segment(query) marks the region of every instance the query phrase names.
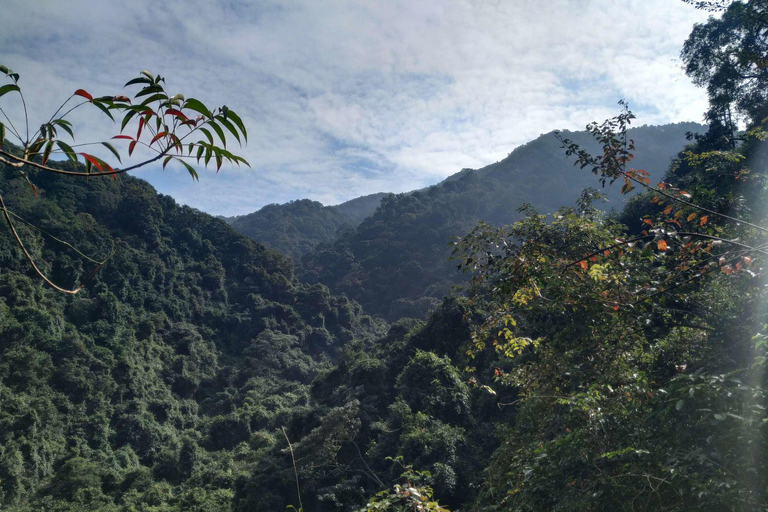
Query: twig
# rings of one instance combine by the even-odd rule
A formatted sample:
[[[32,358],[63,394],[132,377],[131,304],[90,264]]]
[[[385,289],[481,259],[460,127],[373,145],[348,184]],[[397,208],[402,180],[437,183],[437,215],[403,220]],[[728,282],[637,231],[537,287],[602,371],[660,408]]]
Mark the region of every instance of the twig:
[[[282,431],[287,442],[291,456],[295,477],[298,498],[300,507],[300,511],[303,511],[303,507],[300,490],[299,479],[295,459],[293,449],[290,441],[287,435],[285,427],[283,425]]]

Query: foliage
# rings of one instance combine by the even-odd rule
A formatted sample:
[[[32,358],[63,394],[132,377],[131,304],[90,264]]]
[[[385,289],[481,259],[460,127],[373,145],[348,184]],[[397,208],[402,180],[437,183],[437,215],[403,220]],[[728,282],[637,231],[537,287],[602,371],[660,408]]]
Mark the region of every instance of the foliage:
[[[479,220],[498,225],[511,223],[521,218],[516,207],[527,202],[545,212],[555,212],[561,205],[574,204],[581,189],[594,183],[589,176],[574,176],[553,135],[544,135],[512,152],[508,158],[479,170],[465,170],[440,184],[421,190],[384,198],[376,211],[354,230],[344,231],[333,244],[321,244],[303,258],[300,275],[304,280],[321,283],[360,302],[367,311],[392,321],[405,316],[424,318],[454,286],[465,282],[449,260],[451,238],[469,233]],[[667,168],[671,158],[685,145],[685,132],[699,130],[699,125],[689,123],[662,127],[639,127],[630,132],[645,151],[638,151],[638,161],[650,168]],[[587,149],[599,149],[586,132],[576,132],[567,134]],[[610,201],[602,207],[619,209],[625,199],[619,192],[608,190]]]
[[[249,477],[256,466],[269,465],[271,473],[284,479],[261,494],[275,501],[279,510],[287,506],[292,483],[290,460],[285,458],[279,430],[282,425],[294,432],[313,429],[310,383],[346,342],[371,340],[382,332],[382,325],[361,314],[360,307],[320,286],[303,285],[294,280],[292,267],[283,257],[237,234],[223,222],[156,194],[148,184],[128,176],[113,180],[77,180],[48,172],[35,177],[39,198],[29,195],[27,182],[13,169],[2,167],[0,185],[14,211],[46,231],[41,232],[24,223],[18,228],[45,271],[63,283],[82,281],[91,270],[79,255],[52,239],[77,240],[85,253],[104,254],[118,246],[112,263],[93,276],[88,286],[75,296],[59,294],[38,280],[15,250],[9,232],[0,233],[0,401],[0,508],[7,510],[231,510],[238,505],[238,482]],[[67,169],[71,164],[49,163]]]
[[[239,143],[247,141],[247,132],[240,117],[226,106],[211,110],[198,100],[179,94],[171,96],[165,91],[165,79],[143,70],[138,77],[127,82],[125,86],[140,85],[140,89],[134,96],[135,105],[128,96],[120,95],[94,97],[83,89],[78,89],[31,135],[26,101],[19,83],[20,75],[0,64],[0,70],[10,83],[0,86],[0,97],[10,93],[17,94],[23,106],[25,124],[19,130],[1,107],[0,112],[6,120],[0,122],[0,162],[17,171],[28,183],[34,196],[38,196],[37,186],[29,177],[28,165],[36,172],[45,172],[74,177],[89,177],[93,175],[108,175],[113,177],[163,159],[163,169],[171,160],[183,165],[194,179],[198,178],[197,172],[186,160],[196,159],[197,164],[202,159],[206,167],[213,158],[218,172],[224,161],[248,165],[248,161],[226,150],[227,137],[230,133]],[[70,145],[59,138],[59,130],[66,133],[74,140],[75,136],[72,123],[65,117],[86,104],[97,108],[114,122],[114,114],[122,115],[120,133],[111,139],[128,140],[128,156],[132,156],[137,144],[147,149],[153,156],[128,167],[116,168],[94,154],[79,152],[73,149],[91,145],[103,146],[121,163],[120,152],[109,142],[102,142]],[[18,233],[13,218],[18,216],[6,208],[2,195],[0,195],[0,209],[15,240],[33,268],[44,281],[59,291],[74,294],[79,292],[85,284],[70,290],[59,287],[40,269]],[[50,158],[59,155],[65,156],[75,167],[82,156],[85,170],[51,165]],[[6,132],[19,141],[20,149],[4,148]],[[121,134],[133,120],[139,125],[135,136]],[[223,147],[216,143],[211,132],[216,133]],[[107,260],[95,262],[97,271]],[[78,103],[68,108],[72,100]],[[229,132],[226,136],[223,129]]]
[[[411,466],[405,466],[401,477],[403,484],[395,484],[391,491],[382,491],[372,498],[366,506],[360,511],[423,512],[431,511],[436,512],[449,512],[446,508],[440,506],[437,501],[433,501],[433,492],[430,486],[421,484],[422,480],[431,476],[428,472],[415,471]],[[402,464],[402,457],[395,460]]]

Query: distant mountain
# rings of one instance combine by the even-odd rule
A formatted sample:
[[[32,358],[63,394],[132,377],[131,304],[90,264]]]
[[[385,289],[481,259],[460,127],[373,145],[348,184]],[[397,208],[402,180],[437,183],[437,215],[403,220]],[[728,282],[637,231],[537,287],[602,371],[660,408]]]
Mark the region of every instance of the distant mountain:
[[[362,196],[334,206],[328,207],[337,210],[351,217],[355,222],[357,226],[366,218],[374,212],[381,202],[382,198],[389,194],[386,193],[377,193],[363,196]]]
[[[357,198],[336,206],[325,206],[318,202],[307,199],[293,201],[283,204],[270,204],[253,213],[234,217],[221,217],[236,230],[254,240],[293,258],[298,263],[302,256],[314,249],[320,242],[332,242],[340,235],[339,231],[345,228],[351,229],[357,227],[364,219],[375,211],[385,193],[379,193]]]
[[[334,243],[325,242],[303,257],[300,277],[306,281],[326,284],[336,293],[343,293],[361,303],[367,312],[394,319],[406,316],[423,317],[453,285],[461,283],[463,278],[455,270],[455,264],[449,261],[451,237],[465,235],[481,220],[494,224],[509,224],[520,218],[519,207],[528,203],[541,213],[552,212],[562,206],[573,205],[584,188],[599,188],[598,178],[585,169],[574,168],[572,160],[567,159],[557,140],[551,132],[517,148],[504,160],[478,170],[466,169],[434,186],[410,193],[384,196],[377,210],[355,229],[344,231]],[[636,145],[634,166],[646,170],[660,179],[674,156],[686,145],[686,133],[700,131],[704,128],[694,123],[681,123],[665,126],[646,126],[632,129],[630,135]],[[607,210],[621,208],[627,198],[619,193],[619,186],[601,189],[609,200],[601,205]],[[599,149],[587,132],[563,132],[564,136],[595,152]]]

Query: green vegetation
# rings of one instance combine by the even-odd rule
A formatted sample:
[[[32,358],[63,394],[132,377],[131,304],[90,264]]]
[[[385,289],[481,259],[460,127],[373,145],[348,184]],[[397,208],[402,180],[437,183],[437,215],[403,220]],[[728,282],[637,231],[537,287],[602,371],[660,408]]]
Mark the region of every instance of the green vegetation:
[[[332,207],[326,207],[318,202],[305,199],[280,205],[274,204],[266,206],[256,212],[246,215],[225,219],[234,229],[260,243],[292,257],[296,261],[300,261],[302,256],[310,251],[321,242],[332,242],[341,228],[353,228],[355,222],[351,217]]]
[[[768,292],[764,273],[768,231],[765,103],[758,90],[766,63],[768,8],[756,1],[732,2],[724,16],[695,28],[682,54],[689,71],[712,93],[707,132],[693,137],[665,173],[652,180],[633,155],[635,145],[658,144],[651,128],[627,131],[634,115],[625,107],[615,119],[589,125],[587,134],[559,134],[570,169],[560,185],[541,179],[547,202],[523,206],[532,175],[505,161],[408,195],[386,196],[377,210],[355,229],[305,255],[301,272],[353,294],[393,321],[389,324],[365,315],[361,306],[319,284],[298,281],[291,261],[241,235],[220,220],[174,203],[135,178],[74,180],[63,175],[2,166],[0,186],[18,230],[39,270],[64,286],[89,281],[77,295],[58,293],[38,277],[8,231],[0,233],[0,507],[12,511],[235,511],[300,509],[313,512],[395,510],[567,511],[574,510],[766,510],[768,506]],[[565,197],[582,179],[619,195],[637,192],[620,212],[605,213],[596,189]],[[517,151],[515,158],[543,159],[535,175],[547,176],[549,139],[541,139]],[[469,280],[466,295],[441,296],[455,278],[443,277],[457,264]],[[445,248],[448,229],[468,234],[453,244],[453,261],[429,266]],[[512,174],[527,178],[519,187],[497,192],[507,203],[489,201]],[[85,253],[101,259],[115,254],[95,275]],[[292,207],[323,216],[317,203],[299,202]],[[419,305],[433,309],[424,319],[407,318]],[[503,223],[503,214],[518,220],[500,228],[476,219]],[[80,173],[73,161],[51,167]],[[2,154],[18,154],[18,148],[3,145]]]
[[[363,220],[374,212],[386,194],[380,193],[357,198],[335,206],[324,206],[318,202],[305,199],[290,202],[282,205],[270,204],[253,213],[235,217],[223,218],[236,230],[254,240],[293,258],[295,263],[300,263],[303,256],[322,243],[331,243],[338,238],[340,231],[357,227]]]
[[[521,217],[516,208],[527,202],[542,212],[553,212],[562,206],[574,204],[583,188],[595,185],[595,180],[586,173],[576,174],[563,154],[560,144],[551,133],[518,148],[502,161],[479,170],[465,170],[440,184],[410,193],[384,197],[378,209],[354,230],[343,231],[334,243],[323,243],[303,258],[300,274],[305,281],[324,283],[335,293],[343,293],[361,303],[367,311],[393,321],[404,316],[423,318],[453,286],[464,282],[449,259],[451,238],[465,236],[480,220],[498,225],[513,223]],[[649,169],[666,169],[672,158],[684,147],[686,132],[703,129],[699,124],[684,123],[660,127],[643,127],[634,129],[631,135],[638,146],[637,165]],[[609,201],[602,207],[620,209],[625,200],[618,190],[606,189]],[[567,135],[593,151],[599,148],[585,131]]]
[[[286,487],[276,487],[273,495],[281,499],[291,490],[290,460],[285,457],[279,429],[285,425],[293,436],[312,425],[310,385],[317,372],[329,367],[332,355],[350,340],[371,340],[382,327],[361,313],[358,305],[330,295],[324,287],[298,284],[286,259],[239,235],[221,221],[157,195],[146,183],[136,179],[74,181],[70,178],[42,173],[34,177],[40,198],[33,197],[24,178],[4,166],[0,184],[14,213],[45,229],[45,234],[20,223],[19,229],[38,262],[50,262],[43,270],[63,284],[82,282],[92,270],[88,263],[52,238],[74,241],[87,253],[107,255],[116,244],[115,255],[76,296],[61,295],[40,281],[15,249],[10,233],[3,231],[0,258],[0,462],[0,498],[6,510],[229,510],[238,480],[247,478],[256,464],[269,465],[271,474],[286,472]]]

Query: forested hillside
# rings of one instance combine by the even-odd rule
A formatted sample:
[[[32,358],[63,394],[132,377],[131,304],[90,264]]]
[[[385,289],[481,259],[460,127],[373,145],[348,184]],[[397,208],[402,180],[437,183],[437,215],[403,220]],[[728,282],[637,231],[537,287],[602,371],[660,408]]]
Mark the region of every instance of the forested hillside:
[[[344,231],[336,241],[320,245],[303,258],[300,276],[306,281],[326,284],[336,293],[343,293],[361,303],[367,312],[392,320],[405,316],[424,317],[454,285],[464,282],[450,259],[452,237],[464,237],[480,220],[496,225],[509,224],[521,218],[518,209],[527,203],[543,213],[556,211],[560,206],[573,205],[585,187],[600,187],[589,172],[579,172],[564,157],[560,143],[551,132],[514,150],[506,159],[478,170],[467,170],[435,186],[406,194],[387,196],[373,215],[364,220],[357,229]],[[629,132],[637,147],[635,165],[654,173],[659,180],[674,156],[686,145],[686,132],[698,132],[704,128],[692,122],[674,125],[636,128]],[[625,200],[616,186],[603,189],[608,201],[596,203],[599,208],[620,210]],[[586,132],[562,133],[593,151],[599,147]]]
[[[0,167],[0,187],[7,211],[42,270],[63,286],[87,282],[78,295],[61,294],[45,284],[22,255],[10,229],[0,231],[0,509],[12,512],[241,512],[295,509],[306,512],[449,511],[768,511],[768,288],[765,275],[768,238],[768,7],[764,1],[743,2],[695,2],[699,7],[724,11],[695,28],[681,52],[688,74],[710,96],[705,126],[680,153],[689,125],[629,130],[635,116],[623,102],[615,118],[590,124],[587,131],[537,139],[498,163],[410,194],[388,196],[360,225],[303,257],[304,273],[356,298],[392,322],[377,319],[352,299],[296,278],[291,260],[238,233],[222,220],[178,204],[135,177],[67,177],[25,168]],[[299,201],[283,207],[296,219],[327,216],[319,203]],[[462,293],[443,296],[455,273],[469,277]],[[603,180],[617,212],[609,215],[596,189]],[[449,235],[461,236],[447,249]]]
[[[103,257],[115,246],[115,256],[93,276],[84,290],[72,298],[48,288],[21,257],[7,229],[1,230],[0,275],[0,498],[3,510],[128,510],[150,506],[165,510],[228,510],[238,479],[247,478],[255,465],[277,463],[278,469],[290,470],[290,461],[279,451],[287,446],[278,429],[284,425],[292,435],[317,422],[310,409],[310,385],[317,372],[329,367],[334,356],[347,342],[367,343],[384,331],[381,324],[363,315],[358,304],[330,295],[324,286],[298,284],[286,259],[236,233],[222,221],[158,195],[144,182],[135,178],[79,180],[34,172],[39,199],[16,171],[3,166],[0,184],[12,212],[44,232],[20,223],[19,231],[51,276],[61,284],[80,283],[95,266],[52,237],[75,244],[83,253]]]
[[[344,228],[351,229],[358,225],[377,208],[384,194],[380,193],[357,198],[335,206],[324,206],[320,203],[306,199],[294,201],[284,204],[270,204],[253,213],[236,217],[224,218],[234,229],[254,240],[293,258],[295,262],[300,262],[302,257],[321,243],[330,243],[339,237]]]

